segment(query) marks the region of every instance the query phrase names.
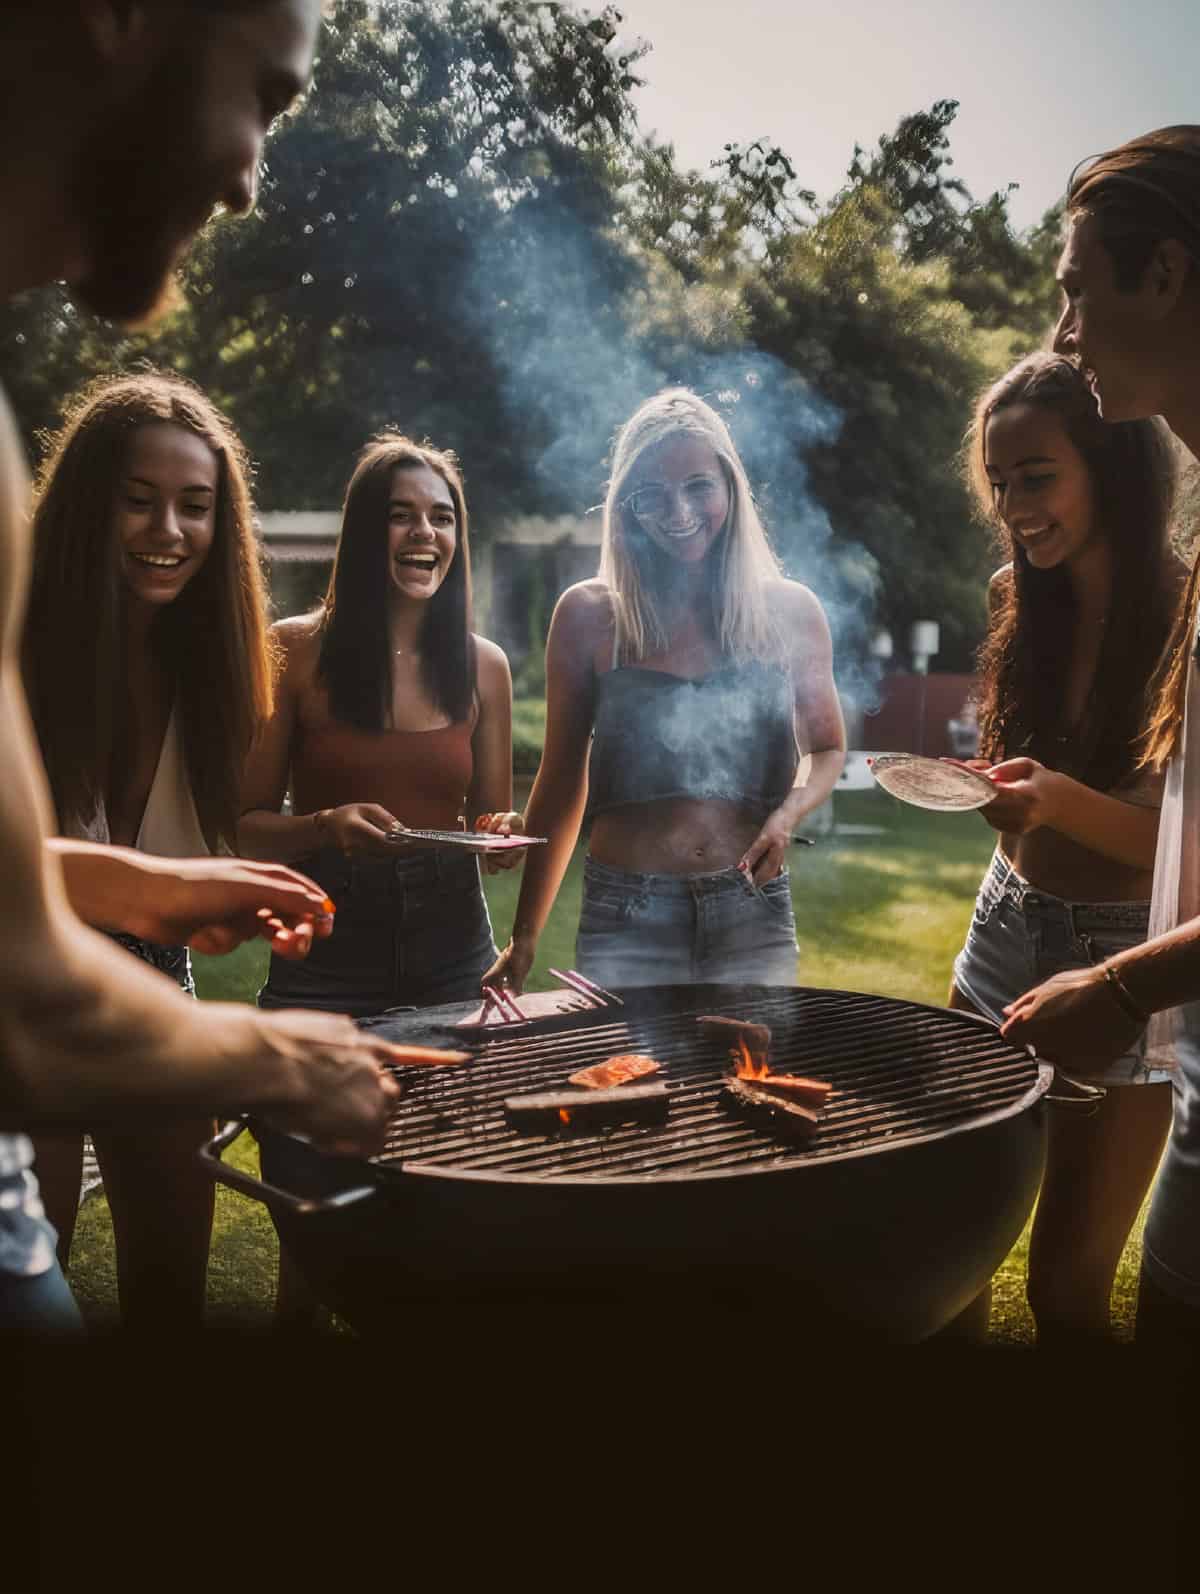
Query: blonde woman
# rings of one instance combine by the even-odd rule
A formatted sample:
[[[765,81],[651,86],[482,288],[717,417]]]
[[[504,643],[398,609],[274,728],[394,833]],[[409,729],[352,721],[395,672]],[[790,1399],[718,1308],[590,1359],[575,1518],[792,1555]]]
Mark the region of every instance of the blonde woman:
[[[591,831],[576,955],[578,969],[601,983],[622,986],[721,981],[791,983],[796,979],[797,949],[787,863],[787,846],[798,823],[828,797],[842,768],[846,736],[833,679],[830,633],[820,603],[807,588],[782,578],[728,429],[715,411],[687,389],[671,389],[643,403],[618,436],[605,513],[600,575],[565,591],[552,618],[546,653],[547,721],[543,755],[526,814],[526,830],[549,839],[528,858],[511,940],[484,979],[522,989],[587,809]]]

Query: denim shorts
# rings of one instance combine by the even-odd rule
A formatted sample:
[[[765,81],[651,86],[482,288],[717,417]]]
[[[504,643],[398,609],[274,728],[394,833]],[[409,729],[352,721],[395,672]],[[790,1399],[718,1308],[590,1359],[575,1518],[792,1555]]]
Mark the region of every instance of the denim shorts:
[[[1146,940],[1149,911],[1148,902],[1070,902],[1032,887],[997,850],[979,892],[966,942],[954,964],[954,984],[979,1011],[997,1023],[1003,1021],[1003,1008],[1018,996],[1059,972],[1090,966]],[[1088,1082],[1106,1086],[1163,1082],[1172,1079],[1171,1071],[1146,1066],[1144,1032],[1124,1055],[1099,1074],[1087,1073]]]
[[[307,958],[298,962],[272,956],[268,980],[259,994],[260,1007],[300,1007],[364,1017],[398,1006],[424,1006],[471,999],[479,994],[482,977],[497,955],[476,857],[470,853],[430,850],[383,858],[328,849],[295,863],[329,893],[337,909],[332,935],[314,942]]]
[[[757,888],[736,867],[709,874],[669,875],[628,872],[599,863],[589,855],[585,860],[583,896],[575,959],[578,971],[604,985],[633,986],[718,982],[793,985],[798,979],[798,952],[788,872]]]

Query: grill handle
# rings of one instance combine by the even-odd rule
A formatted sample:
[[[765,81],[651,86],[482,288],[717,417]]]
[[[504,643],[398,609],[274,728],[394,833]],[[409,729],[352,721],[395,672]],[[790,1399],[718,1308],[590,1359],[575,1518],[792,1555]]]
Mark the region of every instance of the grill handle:
[[[1045,1102],[1065,1110],[1087,1115],[1093,1115],[1108,1092],[1104,1087],[1084,1082],[1061,1074],[1056,1070],[1054,1083],[1064,1079],[1077,1094],[1066,1095],[1055,1092],[1052,1085],[1042,1098]],[[956,1016],[966,1018],[995,1031],[999,1028],[992,1020],[981,1014],[965,1009],[954,1009]],[[1030,1055],[1036,1057],[1036,1053],[1032,1047],[1025,1047]],[[1042,1063],[1048,1060],[1038,1059]]]
[[[293,1215],[303,1216],[334,1211],[355,1204],[376,1194],[376,1187],[372,1185],[352,1187],[321,1199],[303,1198],[224,1163],[222,1153],[249,1128],[247,1120],[239,1118],[226,1123],[216,1136],[201,1147],[196,1155],[205,1170],[216,1180],[270,1207],[278,1207]]]
[[[1045,1102],[1061,1109],[1076,1112],[1086,1116],[1094,1114],[1108,1093],[1104,1087],[1088,1083],[1055,1072],[1055,1084],[1062,1080],[1079,1094],[1069,1095],[1061,1094],[1052,1087],[1044,1096]]]

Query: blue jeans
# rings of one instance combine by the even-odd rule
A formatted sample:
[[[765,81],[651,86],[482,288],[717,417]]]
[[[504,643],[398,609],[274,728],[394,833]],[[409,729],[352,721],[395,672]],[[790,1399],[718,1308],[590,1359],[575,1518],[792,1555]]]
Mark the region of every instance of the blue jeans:
[[[585,860],[583,897],[576,951],[576,969],[601,984],[632,987],[714,982],[791,985],[798,981],[798,951],[788,872],[760,887],[753,886],[736,867],[699,875],[668,875],[627,872],[599,863],[589,855]]]
[[[381,858],[360,854],[346,858],[338,850],[328,849],[296,864],[328,892],[337,909],[332,936],[315,942],[308,957],[298,963],[272,956],[269,977],[258,998],[264,1008],[297,1007],[344,1013],[359,1019],[398,1006],[424,1006],[472,999],[479,993],[482,976],[497,954],[474,854],[432,850]]]
[[[979,1011],[998,1024],[1003,1018],[1003,1008],[1018,996],[1059,972],[1090,966],[1147,938],[1149,907],[1148,902],[1068,902],[1031,886],[997,849],[979,892],[966,942],[954,964],[954,980],[958,988]],[[1168,1071],[1145,1065],[1145,1036],[1139,1036],[1131,1050],[1102,1073],[1086,1075],[1089,1083],[1105,1086],[1163,1082],[1173,1077]]]
[[[41,1342],[53,1342],[83,1339],[85,1332],[82,1316],[56,1259],[48,1269],[31,1277],[0,1272],[0,1342],[7,1338]]]

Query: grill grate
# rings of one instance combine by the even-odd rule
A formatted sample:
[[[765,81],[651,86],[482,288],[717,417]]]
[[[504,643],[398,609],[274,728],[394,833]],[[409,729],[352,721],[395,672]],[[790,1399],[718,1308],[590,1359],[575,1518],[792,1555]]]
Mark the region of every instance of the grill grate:
[[[453,1070],[397,1070],[407,1089],[391,1124],[386,1148],[374,1161],[383,1173],[432,1167],[501,1177],[635,1179],[787,1165],[926,1138],[1014,1108],[1038,1082],[1037,1060],[970,1016],[870,995],[800,988],[724,1001],[690,991],[668,1009],[627,1007],[571,1013],[518,1026],[459,1031],[475,1054],[471,1062]],[[623,1052],[647,1053],[660,1061],[671,1109],[663,1125],[629,1125],[544,1136],[513,1128],[502,1111],[506,1095],[565,1087],[569,1072]],[[729,1042],[697,1028],[696,1017],[715,1012],[770,1025],[772,1070],[828,1079],[835,1089],[811,1144],[800,1149],[721,1105]]]

